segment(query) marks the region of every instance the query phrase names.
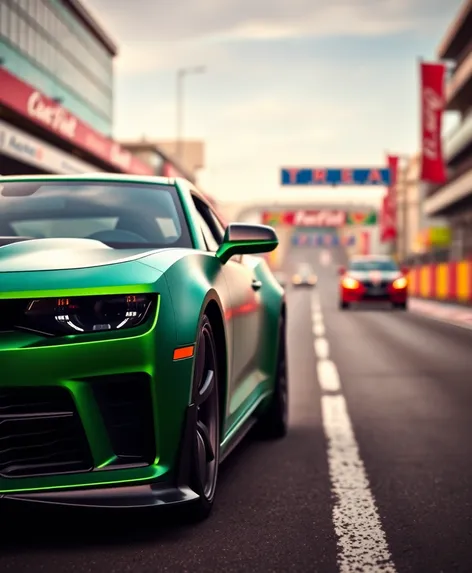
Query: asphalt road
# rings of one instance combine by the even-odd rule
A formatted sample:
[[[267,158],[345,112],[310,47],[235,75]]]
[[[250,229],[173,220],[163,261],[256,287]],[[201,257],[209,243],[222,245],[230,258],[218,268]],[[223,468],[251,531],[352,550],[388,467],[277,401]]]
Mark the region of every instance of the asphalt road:
[[[89,518],[69,513],[9,514],[1,520],[0,571],[90,573],[161,572],[320,573],[341,571],[472,572],[472,332],[405,312],[384,310],[338,311],[335,266],[320,266],[318,251],[300,249],[290,252],[289,272],[295,269],[297,261],[312,261],[321,279],[315,298],[308,289],[289,290],[289,312],[290,434],[284,441],[269,444],[247,439],[222,468],[216,506],[210,519],[198,526],[181,526],[172,514],[145,518],[135,515],[116,514],[111,518]]]

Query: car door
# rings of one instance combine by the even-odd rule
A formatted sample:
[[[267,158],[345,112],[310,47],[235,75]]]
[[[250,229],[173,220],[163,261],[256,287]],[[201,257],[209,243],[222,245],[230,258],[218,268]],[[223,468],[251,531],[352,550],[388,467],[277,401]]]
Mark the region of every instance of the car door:
[[[246,263],[244,256],[234,256],[224,265],[223,269],[231,299],[231,312],[225,317],[232,331],[231,376],[229,383],[230,392],[227,411],[228,429],[248,409],[257,398],[256,390],[264,378],[259,371],[259,351],[263,316],[261,303],[260,284],[251,265]],[[201,219],[202,231],[209,250],[215,252],[222,242],[224,234],[224,227],[216,214],[208,204],[194,195],[194,202]]]

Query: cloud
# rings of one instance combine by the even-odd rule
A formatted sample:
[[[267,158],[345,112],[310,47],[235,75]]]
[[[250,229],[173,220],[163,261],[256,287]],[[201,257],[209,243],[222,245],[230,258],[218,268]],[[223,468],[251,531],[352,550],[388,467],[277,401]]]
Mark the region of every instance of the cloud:
[[[199,38],[214,41],[250,39],[264,40],[306,36],[315,37],[338,36],[376,36],[423,28],[447,15],[455,5],[459,6],[459,0],[357,0],[294,0],[282,2],[271,0],[184,0],[165,3],[148,0],[133,0],[133,11],[128,0],[88,0],[95,11],[107,15],[107,22],[115,35],[125,42],[134,41],[172,42]]]
[[[121,51],[116,63],[116,134],[121,137],[173,138],[176,131],[176,70],[181,67],[205,64],[209,69],[204,76],[185,79],[184,137],[205,139],[207,146],[206,161],[209,168],[206,179],[210,191],[224,197],[278,192],[280,165],[352,165],[383,164],[385,149],[395,152],[414,152],[418,143],[417,84],[416,58],[432,56],[435,47],[461,0],[214,0],[180,0],[164,3],[151,0],[88,0],[117,41]]]

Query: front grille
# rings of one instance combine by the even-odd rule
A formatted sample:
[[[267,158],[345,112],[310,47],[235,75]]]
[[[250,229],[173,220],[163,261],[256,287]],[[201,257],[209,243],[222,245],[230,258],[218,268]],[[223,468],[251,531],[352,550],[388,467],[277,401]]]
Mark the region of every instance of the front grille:
[[[51,387],[16,387],[14,388],[0,388],[0,476],[7,478],[15,478],[90,471],[94,465],[84,431],[71,394],[65,388]]]
[[[86,379],[92,386],[95,397],[107,429],[112,448],[118,459],[117,464],[131,466],[152,464],[156,455],[151,387],[151,378],[145,374],[137,373],[131,374],[90,378]]]
[[[384,280],[380,282],[376,283],[372,281],[368,280],[366,281],[362,281],[363,286],[369,289],[376,288],[386,289],[391,282],[392,281],[386,281]]]

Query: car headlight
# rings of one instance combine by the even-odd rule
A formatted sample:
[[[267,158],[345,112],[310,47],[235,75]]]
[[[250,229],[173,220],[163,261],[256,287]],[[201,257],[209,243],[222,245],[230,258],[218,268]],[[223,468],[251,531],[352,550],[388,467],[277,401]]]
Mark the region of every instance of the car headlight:
[[[301,279],[300,275],[294,275],[292,278],[293,283],[298,284],[300,284],[302,279]]]
[[[147,319],[156,300],[156,295],[144,294],[130,294],[124,295],[86,296],[55,298],[41,298],[28,301],[20,327],[51,335],[59,335],[87,333],[129,329],[140,325]]]
[[[342,280],[342,286],[345,288],[350,290],[359,288],[360,284],[357,280],[350,277],[344,277]]]
[[[394,289],[401,289],[406,288],[407,284],[407,279],[404,277],[400,277],[393,281],[392,285]]]

